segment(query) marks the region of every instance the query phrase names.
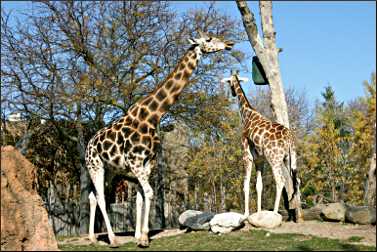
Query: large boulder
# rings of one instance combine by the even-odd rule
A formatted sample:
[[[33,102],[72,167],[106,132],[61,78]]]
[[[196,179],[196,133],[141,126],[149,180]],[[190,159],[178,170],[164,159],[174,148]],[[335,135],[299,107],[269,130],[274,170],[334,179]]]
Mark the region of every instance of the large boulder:
[[[232,212],[229,212],[225,213],[217,214],[211,219],[210,223],[210,227],[212,232],[217,233],[228,233],[235,229],[239,228],[239,227],[243,226],[244,223],[243,223],[246,218],[244,215],[238,213]]]
[[[278,213],[274,213],[273,211],[265,211],[265,210],[253,214],[248,217],[248,219],[249,223],[256,227],[273,228],[277,227],[277,226],[281,225],[282,221],[282,217],[283,216]]]
[[[375,224],[376,222],[376,209],[371,207],[365,206],[346,206],[346,212],[345,217],[347,222],[349,222],[357,224]]]
[[[207,212],[203,212],[203,213],[196,215],[186,219],[186,220],[183,224],[183,226],[187,227],[193,230],[207,230],[207,232],[210,228],[209,221],[216,215],[213,213]]]
[[[337,222],[341,221],[341,222],[345,221],[345,217],[346,209],[345,205],[343,203],[337,202],[339,203],[320,204],[316,206],[321,209],[321,217],[326,221],[333,221]]]
[[[1,250],[58,250],[57,244],[52,227],[49,225],[47,212],[40,197],[37,193],[35,188],[36,170],[34,166],[17,150],[11,146],[1,147]]]
[[[181,214],[178,219],[180,225],[184,227],[187,220],[188,219],[201,214],[203,213],[202,211],[192,210],[187,210]]]
[[[196,210],[187,210],[181,214],[178,219],[181,227],[187,228],[187,227],[193,230],[209,230],[210,226],[209,227],[209,222],[215,215],[214,213],[198,211]]]

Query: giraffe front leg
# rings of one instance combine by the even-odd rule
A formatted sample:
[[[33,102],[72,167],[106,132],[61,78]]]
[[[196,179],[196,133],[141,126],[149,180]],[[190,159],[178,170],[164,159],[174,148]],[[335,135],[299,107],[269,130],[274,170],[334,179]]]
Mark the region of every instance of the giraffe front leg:
[[[144,203],[144,215],[142,227],[142,232],[139,246],[146,247],[150,246],[149,245],[149,235],[148,237],[149,229],[149,215],[151,202],[153,198],[153,190],[148,181],[151,171],[156,165],[156,160],[155,159],[151,160],[150,160],[144,165],[145,175],[144,177],[140,177],[139,180],[143,189],[144,195],[145,196]]]
[[[143,247],[149,247],[149,239],[148,235],[149,231],[149,216],[151,201],[153,197],[153,190],[148,181],[151,170],[155,163],[153,160],[147,161],[145,165],[141,165],[144,163],[142,159],[138,159],[131,168],[136,176],[139,182],[138,190],[137,195],[137,218],[135,234],[136,241],[138,246]],[[144,194],[144,200],[143,200],[141,192]],[[143,207],[144,211],[141,211]]]
[[[244,192],[245,202],[245,209],[244,216],[247,217],[250,215],[249,208],[250,187],[250,180],[253,162],[253,158],[250,152],[248,143],[247,139],[244,139],[243,141],[244,153],[243,159],[245,163],[246,172],[244,182],[243,188]]]
[[[144,213],[142,226],[141,235],[138,245],[142,247],[148,247],[149,245],[149,235],[148,237],[149,229],[149,215],[151,202],[153,198],[153,190],[151,186],[149,185],[148,181],[145,181],[142,185],[145,197],[144,200]]]
[[[142,212],[143,202],[142,189],[140,185],[137,186],[136,205],[136,219],[135,234],[135,238],[137,242],[140,240],[141,236],[142,218]]]
[[[261,170],[259,169],[257,169],[257,179],[256,183],[257,199],[257,212],[261,212],[261,199],[263,187],[261,172]]]
[[[252,167],[252,163],[248,160],[246,166],[246,173],[244,183],[244,187],[245,205],[245,209],[244,216],[247,217],[250,215],[249,208],[250,187],[250,180]]]

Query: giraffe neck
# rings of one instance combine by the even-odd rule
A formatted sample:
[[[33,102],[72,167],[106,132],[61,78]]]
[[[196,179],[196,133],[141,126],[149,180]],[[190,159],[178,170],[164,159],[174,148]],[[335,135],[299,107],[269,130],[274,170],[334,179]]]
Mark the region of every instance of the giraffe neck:
[[[238,99],[239,102],[240,112],[242,120],[243,121],[250,117],[251,114],[257,112],[250,104],[240,84],[240,82],[241,81],[237,80],[235,81],[234,82],[234,90]]]
[[[188,84],[190,75],[192,75],[193,71],[197,66],[198,61],[200,58],[202,53],[198,45],[189,49],[188,49],[179,62],[173,71],[161,82],[157,86],[150,95],[147,96],[135,104],[137,108],[138,107],[147,105],[151,117],[152,115],[157,125],[159,123],[160,119],[169,109],[173,105],[184,88]]]
[[[184,55],[179,62],[175,68],[161,84],[157,87],[153,93],[155,94],[157,99],[162,99],[161,105],[158,110],[159,114],[163,115],[167,112],[171,105],[175,103],[185,86],[189,83],[189,78],[197,66],[198,61],[202,55],[200,48],[197,46],[189,49]]]

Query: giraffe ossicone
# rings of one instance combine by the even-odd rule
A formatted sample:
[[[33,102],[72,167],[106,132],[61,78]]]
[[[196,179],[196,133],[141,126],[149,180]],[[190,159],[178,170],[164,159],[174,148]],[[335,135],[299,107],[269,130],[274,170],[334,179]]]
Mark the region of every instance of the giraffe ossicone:
[[[219,38],[204,35],[197,39],[190,39],[191,46],[183,56],[173,71],[148,95],[132,105],[125,115],[107,127],[100,130],[92,137],[87,146],[86,153],[86,164],[92,181],[96,190],[96,196],[92,191],[89,196],[90,204],[90,216],[89,239],[95,242],[96,238],[94,232],[95,209],[98,204],[104,218],[111,245],[116,246],[117,242],[107,214],[104,195],[104,177],[106,168],[112,169],[117,173],[126,173],[131,172],[138,180],[136,203],[136,218],[135,237],[139,246],[145,247],[149,245],[148,234],[149,230],[148,221],[151,201],[153,197],[153,190],[149,183],[149,178],[151,171],[156,165],[156,154],[161,142],[155,130],[162,117],[176,100],[186,85],[202,54],[212,53],[224,50],[230,50],[234,43],[230,41],[226,41]]]
[[[247,81],[247,78],[239,77],[238,72],[232,72],[231,77],[222,79],[222,82],[227,82],[231,89],[233,96],[237,97],[239,103],[241,118],[243,129],[242,131],[243,159],[245,163],[246,173],[244,183],[245,209],[244,215],[249,217],[249,192],[251,171],[253,164],[256,166],[257,179],[256,183],[257,199],[257,212],[261,212],[261,198],[263,186],[261,172],[264,159],[271,165],[276,186],[276,194],[274,206],[274,212],[277,213],[279,206],[282,190],[285,184],[285,179],[284,172],[288,172],[292,178],[294,188],[292,192],[287,189],[288,194],[288,198],[291,202],[300,200],[299,185],[300,181],[297,176],[295,142],[294,135],[289,129],[278,123],[270,121],[262,115],[254,108],[250,104],[241,86],[241,81]],[[300,207],[296,205],[297,209],[296,216],[296,222],[304,221]]]

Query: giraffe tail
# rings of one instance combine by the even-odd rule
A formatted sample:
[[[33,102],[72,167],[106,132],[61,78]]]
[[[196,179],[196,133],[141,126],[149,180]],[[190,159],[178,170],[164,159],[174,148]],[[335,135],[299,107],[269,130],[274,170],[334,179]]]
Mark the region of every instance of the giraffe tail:
[[[291,197],[292,200],[294,197],[298,192],[300,180],[299,180],[297,172],[296,156],[296,152],[295,148],[291,145],[289,147],[289,164],[290,174],[292,179],[294,191]]]
[[[290,145],[289,150],[289,162],[290,166],[291,174],[294,190],[292,197],[289,203],[290,207],[288,208],[293,209],[294,209],[294,213],[293,217],[295,222],[300,223],[304,221],[304,217],[301,205],[300,184],[300,180],[298,176],[298,173],[296,161],[296,152],[295,147],[294,145]]]
[[[301,198],[299,189],[300,187],[300,180],[298,176],[298,173],[296,161],[296,151],[294,146],[290,145],[289,150],[289,164],[291,175],[293,186],[293,193],[289,201],[290,209],[295,209],[299,211],[300,211],[301,207]],[[298,217],[296,215],[296,219],[301,219],[302,215],[301,211]]]

